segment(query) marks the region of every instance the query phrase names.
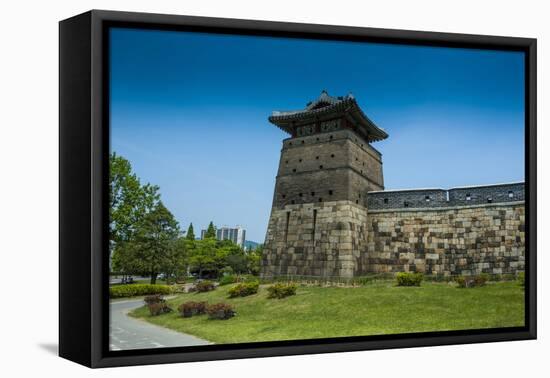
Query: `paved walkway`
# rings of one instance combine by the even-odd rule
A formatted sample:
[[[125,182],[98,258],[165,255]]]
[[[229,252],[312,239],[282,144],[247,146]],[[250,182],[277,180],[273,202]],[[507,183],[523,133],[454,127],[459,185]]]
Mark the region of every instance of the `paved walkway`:
[[[142,320],[133,318],[127,315],[128,312],[143,305],[143,299],[132,299],[134,300],[115,301],[110,303],[110,350],[120,350],[154,348],[183,346],[206,345],[211,343],[205,340],[186,334],[178,332],[162,327],[154,325]]]

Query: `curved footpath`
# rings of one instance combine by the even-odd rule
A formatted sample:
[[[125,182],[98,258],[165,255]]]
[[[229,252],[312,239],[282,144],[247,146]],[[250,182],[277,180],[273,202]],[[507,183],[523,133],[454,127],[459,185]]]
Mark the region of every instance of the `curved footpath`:
[[[130,311],[143,305],[143,299],[134,299],[130,300],[126,300],[110,302],[110,350],[122,350],[166,347],[187,346],[204,345],[211,344],[209,341],[198,338],[194,336],[178,332],[162,327],[151,324],[142,320],[133,318],[127,315]]]

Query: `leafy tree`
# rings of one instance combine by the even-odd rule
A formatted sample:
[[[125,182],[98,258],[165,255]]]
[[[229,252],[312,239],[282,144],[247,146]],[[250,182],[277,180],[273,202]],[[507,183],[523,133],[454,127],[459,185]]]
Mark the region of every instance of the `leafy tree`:
[[[214,226],[212,220],[209,224],[205,234],[205,239],[211,238],[214,239],[216,238],[216,230]]]
[[[141,262],[141,271],[148,272],[151,278],[151,284],[155,284],[158,273],[163,272],[173,273],[174,266],[176,265],[177,256],[175,243],[180,233],[177,221],[166,207],[160,201],[157,206],[144,217],[137,230],[135,241],[136,247],[134,250],[135,254],[135,258]]]
[[[202,279],[203,271],[208,270],[212,270],[216,269],[216,254],[217,250],[216,245],[216,240],[211,238],[207,238],[203,240],[199,240],[195,242],[195,247],[192,253],[190,254],[189,261],[193,268],[198,271],[199,277]]]
[[[226,266],[231,267],[234,272],[240,274],[247,272],[247,261],[246,256],[244,251],[241,247],[230,240],[224,240],[218,242],[218,249],[217,256],[218,266],[220,266],[220,269]]]
[[[192,240],[194,241],[196,237],[195,236],[194,232],[193,225],[191,222],[186,233],[186,237],[188,240]]]
[[[189,265],[189,255],[193,248],[192,249],[193,242],[186,238],[180,237],[175,242],[174,250],[174,254],[172,262],[172,272],[165,271],[166,274],[173,273],[177,281],[179,278],[187,276]]]
[[[110,231],[110,241],[109,245],[112,259],[112,270],[122,269],[121,272],[131,273],[131,269],[135,268],[135,261],[123,261],[130,258],[132,247],[123,245],[134,240],[137,232],[137,227],[143,219],[159,202],[158,187],[148,184],[142,185],[136,174],[132,172],[131,162],[113,152],[110,156],[110,173],[109,178],[110,194],[109,201],[110,221],[109,225]]]
[[[247,269],[250,274],[257,275],[260,273],[261,260],[262,256],[263,248],[263,244],[259,244],[255,249],[250,249],[246,255],[247,261]]]
[[[136,251],[136,243],[129,241],[127,241],[122,243],[118,243],[116,248],[113,252],[111,258],[111,268],[113,272],[121,273],[124,277],[132,274],[138,273],[142,271],[142,266],[141,261],[137,258]]]

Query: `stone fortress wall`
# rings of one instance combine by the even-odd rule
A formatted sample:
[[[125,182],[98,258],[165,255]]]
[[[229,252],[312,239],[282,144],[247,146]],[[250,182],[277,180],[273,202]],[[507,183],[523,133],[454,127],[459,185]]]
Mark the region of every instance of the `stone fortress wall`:
[[[368,192],[367,240],[367,249],[359,265],[366,267],[366,272],[375,273],[406,271],[417,271],[429,274],[454,275],[467,275],[483,273],[498,274],[513,274],[524,269],[525,253],[525,221],[524,184],[520,183],[456,188],[447,190],[435,189]]]
[[[324,90],[316,101],[308,103],[303,110],[274,113],[268,120],[291,136],[284,140],[276,179],[272,208],[262,258],[262,276],[277,276],[281,275],[349,278],[374,273],[414,271],[440,275],[465,275],[481,273],[515,273],[524,269],[525,247],[525,192],[523,183],[517,183],[444,189],[427,189],[384,191],[382,155],[370,144],[387,138],[388,134],[377,126],[362,112],[353,96],[331,97]]]
[[[316,203],[287,205],[282,209],[273,208],[270,218],[264,249],[261,274],[265,277],[280,276],[351,277],[356,276],[366,270],[360,263],[367,260],[362,258],[363,252],[367,250],[367,213],[364,207],[347,200],[339,200]]]
[[[517,183],[497,184],[492,185],[461,187],[446,190],[442,189],[413,189],[389,191],[372,191],[368,193],[368,210],[411,208],[429,208],[463,206],[469,206],[479,204],[483,204],[524,201],[524,182]]]

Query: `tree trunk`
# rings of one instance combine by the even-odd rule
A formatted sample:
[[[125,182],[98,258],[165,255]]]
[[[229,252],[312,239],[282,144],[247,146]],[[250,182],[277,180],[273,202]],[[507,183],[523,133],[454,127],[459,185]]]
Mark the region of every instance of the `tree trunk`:
[[[157,274],[156,272],[151,272],[151,278],[150,283],[152,284],[156,284]]]

